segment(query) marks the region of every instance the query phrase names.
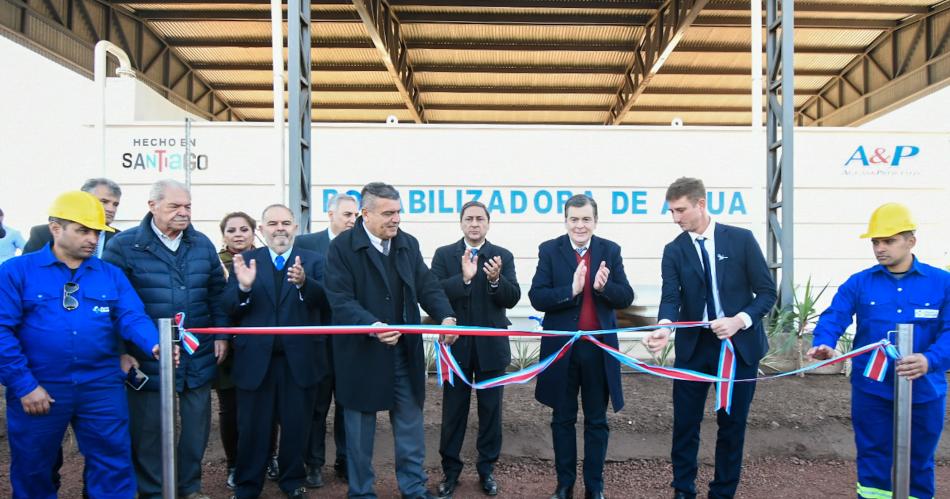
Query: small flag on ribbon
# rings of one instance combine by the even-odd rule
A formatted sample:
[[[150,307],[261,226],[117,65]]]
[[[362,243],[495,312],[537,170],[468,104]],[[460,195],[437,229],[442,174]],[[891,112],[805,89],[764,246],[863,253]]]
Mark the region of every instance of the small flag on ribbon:
[[[180,312],[176,314],[175,319],[177,325],[182,346],[189,355],[193,355],[197,350],[200,344],[199,340],[195,335],[184,328],[184,324],[185,314]]]
[[[718,377],[722,379],[728,379],[728,382],[717,382],[716,387],[717,403],[716,410],[724,409],[727,415],[731,413],[731,405],[734,383],[736,367],[736,358],[733,344],[729,338],[721,342],[721,349],[718,368]]]
[[[879,382],[883,381],[887,372],[889,363],[888,356],[884,348],[879,347],[873,351],[872,355],[866,366],[864,373],[865,376]]]

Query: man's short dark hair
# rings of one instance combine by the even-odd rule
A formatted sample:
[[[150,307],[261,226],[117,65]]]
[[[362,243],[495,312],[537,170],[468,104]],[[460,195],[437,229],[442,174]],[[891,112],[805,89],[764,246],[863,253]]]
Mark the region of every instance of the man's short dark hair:
[[[226,226],[228,221],[233,218],[243,218],[248,224],[253,232],[256,228],[256,222],[251,216],[244,212],[240,211],[237,211],[226,214],[222,219],[220,223],[220,230],[222,235],[224,235]]]
[[[111,191],[112,195],[121,199],[122,193],[120,186],[115,182],[106,178],[90,178],[84,182],[80,190],[85,192],[90,193],[100,185],[104,185]]]
[[[572,207],[577,208],[581,208],[588,205],[592,207],[595,221],[598,219],[598,210],[596,201],[591,197],[585,194],[575,194],[566,201],[564,207],[564,215],[566,220],[568,216],[568,209]]]
[[[482,203],[478,201],[469,201],[463,205],[460,214],[460,222],[464,217],[465,211],[470,208],[476,207],[480,208],[484,210],[487,218],[490,222],[490,214],[486,206]]]
[[[361,208],[371,208],[377,198],[396,200],[400,200],[399,192],[391,185],[381,182],[371,182],[363,187],[361,191]]]
[[[693,204],[697,203],[700,199],[706,199],[706,190],[703,182],[701,179],[686,177],[681,177],[676,180],[667,188],[665,200],[669,202],[677,200],[685,196]]]

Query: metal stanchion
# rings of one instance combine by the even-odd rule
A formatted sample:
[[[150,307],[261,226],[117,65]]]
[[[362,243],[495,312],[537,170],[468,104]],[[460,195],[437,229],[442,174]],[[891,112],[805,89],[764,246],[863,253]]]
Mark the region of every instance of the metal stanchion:
[[[909,499],[910,467],[912,408],[912,382],[904,377],[895,375],[893,446],[892,481],[893,499]],[[901,354],[906,356],[913,353],[913,324],[898,324],[897,339],[897,347]]]
[[[175,499],[177,492],[176,479],[175,436],[175,390],[172,320],[167,318],[163,318],[159,321],[160,343],[160,386],[162,473],[163,478],[162,489],[162,499]]]

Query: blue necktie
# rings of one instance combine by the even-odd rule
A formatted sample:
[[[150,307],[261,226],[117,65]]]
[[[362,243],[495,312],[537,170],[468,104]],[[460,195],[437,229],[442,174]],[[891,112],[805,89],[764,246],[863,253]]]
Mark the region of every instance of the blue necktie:
[[[704,276],[706,287],[706,303],[707,317],[710,322],[717,318],[715,303],[713,294],[714,290],[713,285],[714,285],[711,274],[710,261],[709,255],[704,244],[705,238],[697,238],[701,252],[704,271]]]
[[[478,248],[471,248],[470,251],[471,257],[471,261],[476,261],[479,250]]]
[[[585,247],[582,247],[576,248],[576,252],[577,252],[579,256],[583,257],[587,249],[586,245]]]
[[[283,255],[279,255],[275,258],[274,263],[276,270],[281,271],[283,270],[286,260]]]

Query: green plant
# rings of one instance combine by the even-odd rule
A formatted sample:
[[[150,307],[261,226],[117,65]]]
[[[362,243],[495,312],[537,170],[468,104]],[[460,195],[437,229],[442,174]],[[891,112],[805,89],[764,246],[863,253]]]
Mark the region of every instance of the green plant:
[[[769,349],[765,356],[760,360],[760,366],[769,368],[775,371],[781,371],[780,367],[781,361],[787,357],[787,353],[791,350],[796,343],[796,338],[790,332],[793,319],[793,311],[790,309],[782,310],[775,306],[766,319],[766,333],[769,345]]]
[[[795,365],[798,370],[805,365],[805,340],[809,336],[820,314],[817,308],[817,303],[827,288],[828,284],[816,290],[809,277],[803,288],[796,287],[792,306],[786,309],[774,308],[767,319],[768,326],[767,333],[770,344],[770,350],[760,363],[765,366],[774,368],[775,362],[779,359],[785,357],[790,350],[794,351]]]
[[[797,366],[799,369],[804,366],[805,360],[804,340],[806,335],[810,335],[820,314],[816,306],[822,295],[827,290],[828,284],[826,283],[816,294],[811,282],[811,277],[809,277],[805,285],[804,292],[800,295],[796,292],[794,296],[794,300],[792,308],[793,312],[793,330],[797,340],[798,361]]]
[[[853,350],[854,335],[850,333],[846,332],[839,339],[837,345],[837,350],[843,354]],[[847,359],[844,364],[844,372],[845,376],[850,376],[851,372],[851,359]]]
[[[426,372],[430,373],[435,372],[436,368],[436,363],[435,348],[434,339],[424,339],[424,357],[426,368]]]
[[[512,354],[511,366],[515,370],[521,370],[533,364],[539,360],[540,348],[540,343],[536,344],[532,341],[518,340],[513,342],[514,346]]]
[[[653,364],[659,366],[671,366],[672,364],[670,357],[674,350],[674,344],[675,338],[671,336],[667,344],[660,351],[655,353],[649,350]]]

